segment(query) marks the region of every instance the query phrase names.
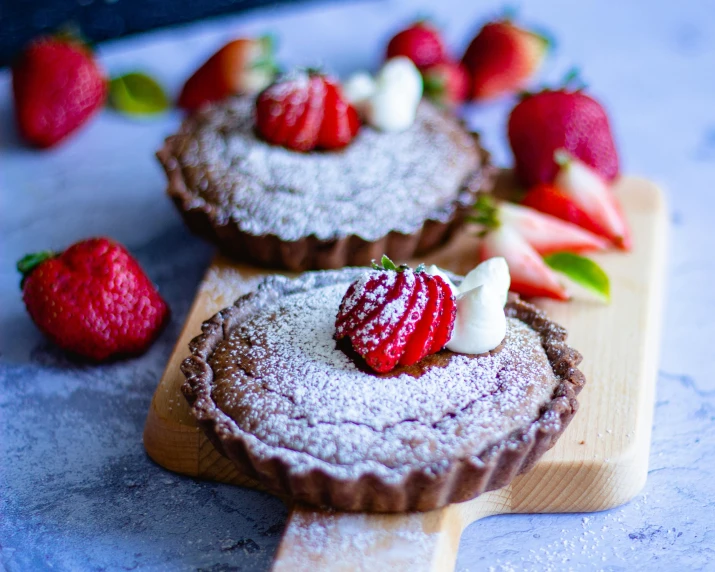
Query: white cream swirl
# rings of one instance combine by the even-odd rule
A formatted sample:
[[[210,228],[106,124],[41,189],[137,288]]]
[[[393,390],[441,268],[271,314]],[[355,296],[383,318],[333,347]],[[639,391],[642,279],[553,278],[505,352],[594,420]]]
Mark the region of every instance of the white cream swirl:
[[[460,286],[455,286],[449,278],[437,267],[433,265],[425,269],[429,274],[440,276],[449,284],[455,294],[457,308],[453,332],[451,338],[445,347],[456,353],[473,354],[481,354],[496,348],[504,339],[506,332],[506,317],[504,311],[510,284],[509,270],[505,259],[501,257],[494,257],[483,262],[467,274]]]

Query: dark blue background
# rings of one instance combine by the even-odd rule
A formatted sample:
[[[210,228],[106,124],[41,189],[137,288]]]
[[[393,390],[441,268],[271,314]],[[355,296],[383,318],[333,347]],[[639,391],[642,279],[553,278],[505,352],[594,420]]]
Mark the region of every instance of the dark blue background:
[[[50,33],[67,24],[77,25],[86,39],[94,42],[170,25],[227,13],[242,11],[258,7],[289,3],[298,3],[299,0],[117,0],[110,2],[103,0],[0,0],[0,66],[9,65],[17,53],[27,42],[38,35]]]

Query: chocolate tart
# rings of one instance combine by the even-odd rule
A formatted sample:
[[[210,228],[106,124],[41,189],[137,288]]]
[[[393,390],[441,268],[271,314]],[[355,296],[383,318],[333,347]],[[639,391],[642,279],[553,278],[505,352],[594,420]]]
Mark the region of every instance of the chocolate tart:
[[[457,119],[426,102],[421,103],[413,127],[402,133],[381,133],[365,125],[348,147],[339,151],[300,153],[264,142],[254,134],[254,99],[240,96],[210,107],[186,119],[177,135],[169,137],[157,155],[167,173],[169,194],[192,231],[216,243],[222,251],[237,260],[298,271],[364,265],[384,254],[400,261],[443,244],[461,224],[478,191],[491,189],[495,172],[475,135],[468,132]]]
[[[429,510],[476,497],[483,492],[506,486],[516,475],[528,470],[557,440],[577,410],[576,396],[586,380],[576,367],[582,356],[565,344],[566,331],[534,306],[514,297],[507,303],[508,329],[504,342],[491,352],[477,356],[461,355],[445,350],[384,375],[368,371],[354,357],[337,346],[333,338],[335,314],[346,289],[366,269],[348,268],[337,271],[310,272],[292,280],[282,277],[267,277],[255,290],[202,324],[203,333],[190,342],[191,356],[181,365],[186,381],[182,388],[196,419],[216,448],[235,463],[241,472],[260,481],[268,490],[296,501],[348,511],[396,512]]]

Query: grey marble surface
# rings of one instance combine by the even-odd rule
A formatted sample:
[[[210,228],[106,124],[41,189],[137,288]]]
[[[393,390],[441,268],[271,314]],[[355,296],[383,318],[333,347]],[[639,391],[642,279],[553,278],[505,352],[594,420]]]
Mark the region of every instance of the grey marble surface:
[[[201,482],[166,472],[146,459],[140,437],[150,399],[212,250],[188,234],[163,192],[164,179],[152,152],[180,121],[175,112],[153,121],[131,121],[107,111],[66,145],[48,152],[31,151],[19,145],[13,127],[8,73],[0,70],[0,550],[0,570],[266,570],[276,548],[287,513],[281,503],[267,495],[225,485]],[[558,40],[558,50],[546,67],[544,77],[554,80],[575,63],[611,111],[626,172],[646,175],[667,187],[672,218],[667,294],[649,476],[644,492],[624,507],[596,514],[498,516],[475,523],[463,534],[457,570],[550,570],[715,569],[715,388],[713,340],[715,336],[715,232],[715,2],[577,2],[538,0],[522,6],[522,19],[548,27]],[[127,244],[159,286],[174,310],[172,322],[146,356],[100,367],[70,361],[46,341],[24,314],[13,264],[25,252],[68,245],[83,236],[107,234]],[[379,63],[381,43],[398,24],[425,10],[436,15],[454,46],[463,46],[477,21],[498,11],[498,2],[443,2],[438,5],[391,1],[317,5],[252,13],[105,44],[98,52],[111,73],[146,68],[175,92],[191,69],[224,40],[239,32],[275,31],[282,38],[280,56],[286,64],[323,63],[340,74]],[[503,134],[508,101],[468,110],[469,123],[481,129],[500,163],[510,161]]]

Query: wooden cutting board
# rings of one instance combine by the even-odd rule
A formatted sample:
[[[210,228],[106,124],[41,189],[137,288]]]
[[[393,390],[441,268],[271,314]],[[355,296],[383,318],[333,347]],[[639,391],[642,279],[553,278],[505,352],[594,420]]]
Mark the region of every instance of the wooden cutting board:
[[[667,227],[666,211],[661,191],[647,180],[625,177],[616,187],[634,234],[634,252],[627,254],[613,252],[595,256],[612,278],[612,303],[607,306],[582,296],[570,302],[536,301],[558,322],[568,328],[570,344],[585,355],[581,368],[589,382],[579,396],[580,410],[556,446],[545,455],[530,472],[515,479],[508,487],[432,512],[401,515],[348,514],[316,511],[308,507],[293,506],[274,564],[274,570],[453,570],[461,534],[467,524],[489,515],[511,513],[599,511],[625,503],[640,491],[646,481],[659,345]],[[152,401],[144,432],[144,445],[151,458],[169,470],[196,477],[260,488],[217,452],[196,425],[180,390],[183,379],[179,366],[188,353],[188,341],[200,332],[200,323],[247,291],[264,272],[217,257],[212,263],[200,287],[181,334]],[[474,267],[477,239],[465,231],[444,248],[423,260],[462,274]]]

